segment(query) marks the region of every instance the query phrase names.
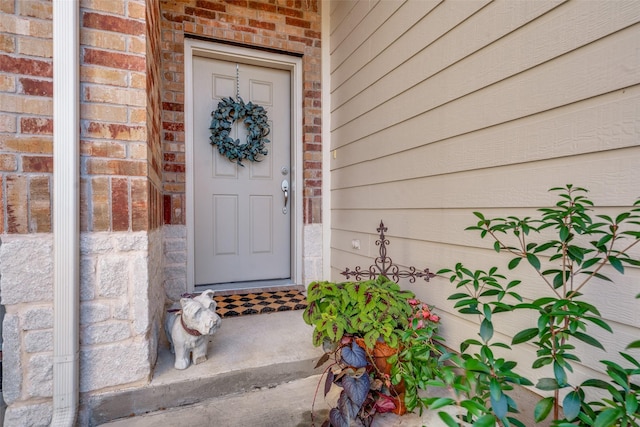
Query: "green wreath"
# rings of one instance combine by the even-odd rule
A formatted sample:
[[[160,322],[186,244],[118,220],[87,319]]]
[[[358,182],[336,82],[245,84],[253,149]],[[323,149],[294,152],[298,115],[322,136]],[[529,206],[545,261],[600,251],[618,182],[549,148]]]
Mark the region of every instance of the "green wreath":
[[[211,134],[210,138],[211,144],[218,147],[219,153],[226,156],[229,160],[234,161],[240,166],[244,166],[241,161],[245,159],[254,162],[259,162],[258,155],[267,155],[268,151],[264,144],[271,142],[266,137],[270,131],[266,110],[261,106],[249,102],[246,105],[240,96],[237,101],[230,97],[219,102],[216,110],[211,113],[213,118],[210,127]],[[238,120],[242,120],[247,128],[247,143],[241,144],[239,139],[234,139],[229,136],[233,123]]]

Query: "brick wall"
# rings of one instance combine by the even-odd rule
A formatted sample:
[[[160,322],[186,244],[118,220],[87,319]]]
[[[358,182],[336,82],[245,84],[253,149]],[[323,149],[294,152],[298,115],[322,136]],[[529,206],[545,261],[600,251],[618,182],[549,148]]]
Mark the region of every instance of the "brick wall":
[[[0,106],[0,233],[13,233],[20,234],[51,231],[51,174],[53,166],[52,152],[53,148],[52,95],[53,90],[52,37],[51,3],[44,1],[17,2],[1,1],[0,7]]]
[[[162,225],[162,159],[161,124],[162,120],[161,109],[161,64],[160,28],[159,24],[160,16],[159,0],[148,0],[146,10],[146,70],[147,78],[146,82],[147,100],[147,140],[150,186],[151,192],[149,200],[149,216],[150,228],[154,229]]]
[[[303,55],[303,128],[304,172],[304,224],[318,223],[322,222],[321,211],[322,160],[321,145],[321,27],[320,2],[316,0],[163,0],[161,4],[162,72],[163,147],[164,161],[163,167],[164,217],[165,224],[185,224],[185,175],[184,96],[184,36],[194,35],[220,41],[239,43],[246,46],[266,48]]]
[[[156,228],[162,224],[160,112],[158,1],[150,1],[149,13],[143,0],[94,2],[81,0],[81,69],[81,230],[86,231],[138,231]],[[52,111],[53,82],[52,55],[52,3],[48,1],[0,1],[0,189],[0,233],[22,234],[51,231],[52,147],[53,130]]]
[[[148,18],[155,16],[152,6],[148,12],[144,0],[135,1],[81,2],[81,177],[81,229],[88,231],[135,231],[148,230],[158,226],[161,209],[158,170],[158,127],[152,111],[157,105],[157,88],[154,58],[156,43],[147,43],[148,34],[154,40],[154,29],[146,24]]]

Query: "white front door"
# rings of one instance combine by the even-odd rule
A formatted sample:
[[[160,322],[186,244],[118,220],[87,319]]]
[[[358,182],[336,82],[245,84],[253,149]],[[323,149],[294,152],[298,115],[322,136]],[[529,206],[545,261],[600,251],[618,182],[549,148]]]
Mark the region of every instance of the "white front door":
[[[195,286],[216,285],[220,287],[251,287],[290,282],[291,274],[291,114],[290,71],[200,57],[193,57],[193,110],[194,242]],[[219,153],[216,147],[209,144],[211,115],[223,97],[237,98],[237,92],[246,103],[250,102],[263,106],[267,111],[270,127],[268,153],[260,162],[242,161],[244,168]],[[237,120],[231,136],[246,142],[245,124]],[[283,181],[290,187],[284,195]]]

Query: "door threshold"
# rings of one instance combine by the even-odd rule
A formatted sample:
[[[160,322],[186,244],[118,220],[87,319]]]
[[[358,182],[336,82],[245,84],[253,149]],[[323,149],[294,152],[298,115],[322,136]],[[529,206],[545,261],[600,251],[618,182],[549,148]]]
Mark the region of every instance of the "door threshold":
[[[200,293],[208,289],[214,290],[216,295],[222,296],[253,293],[272,292],[287,290],[296,290],[302,292],[306,292],[306,287],[302,285],[296,285],[288,280],[286,281],[267,281],[245,282],[240,282],[210,285],[196,285],[194,291],[196,293]]]

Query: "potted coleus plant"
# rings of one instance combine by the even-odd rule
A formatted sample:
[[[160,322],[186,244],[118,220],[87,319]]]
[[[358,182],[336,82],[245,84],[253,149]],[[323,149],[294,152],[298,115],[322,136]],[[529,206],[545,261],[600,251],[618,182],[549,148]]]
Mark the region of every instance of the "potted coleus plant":
[[[332,409],[324,425],[332,425],[336,427],[349,426],[354,419],[369,426],[377,413],[392,412],[401,415],[407,411],[407,400],[411,411],[420,401],[416,398],[418,386],[431,378],[422,376],[430,371],[422,364],[414,367],[414,361],[432,358],[432,350],[436,347],[433,340],[439,318],[431,312],[429,307],[416,300],[413,292],[401,289],[399,285],[384,276],[380,276],[374,280],[338,283],[328,282],[313,282],[308,289],[308,305],[303,316],[306,323],[313,326],[313,344],[324,348],[325,352],[317,366],[332,361],[327,369],[324,389],[326,395],[334,385],[342,389],[336,407]]]

